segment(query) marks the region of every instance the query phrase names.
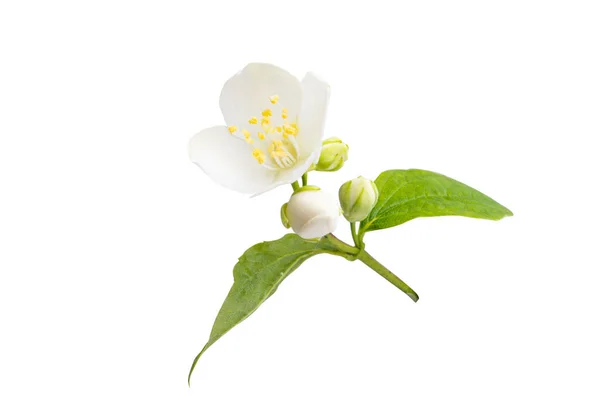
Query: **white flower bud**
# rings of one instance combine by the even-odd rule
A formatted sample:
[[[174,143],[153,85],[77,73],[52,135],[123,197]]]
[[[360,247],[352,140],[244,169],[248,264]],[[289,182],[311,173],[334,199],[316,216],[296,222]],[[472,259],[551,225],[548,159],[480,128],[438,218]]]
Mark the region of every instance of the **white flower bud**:
[[[348,154],[349,146],[341,141],[339,138],[330,138],[323,141],[320,156],[315,168],[318,171],[336,171],[340,169],[348,158]]]
[[[361,176],[357,178],[347,182],[340,187],[339,194],[339,198],[344,217],[350,222],[358,222],[364,220],[369,214],[375,205],[378,199],[378,190],[374,182]]]
[[[293,231],[301,237],[307,239],[319,238],[333,232],[336,228],[340,212],[339,207],[334,197],[314,186],[309,186],[301,188],[292,195],[285,209],[285,214]]]

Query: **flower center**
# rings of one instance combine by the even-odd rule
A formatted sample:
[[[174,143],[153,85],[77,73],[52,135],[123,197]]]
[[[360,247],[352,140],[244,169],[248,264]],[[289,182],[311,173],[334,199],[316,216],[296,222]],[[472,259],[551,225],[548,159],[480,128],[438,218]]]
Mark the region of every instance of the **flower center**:
[[[298,145],[295,139],[298,133],[298,128],[297,121],[288,121],[288,108],[282,107],[278,117],[273,117],[273,111],[268,107],[261,112],[260,117],[254,116],[248,119],[249,126],[240,130],[247,143],[255,145],[255,147],[252,151],[252,155],[258,164],[274,170],[289,168],[295,165],[299,157],[300,153]],[[277,105],[279,101],[279,95],[272,95],[268,100],[273,105]],[[228,127],[231,134],[236,134],[238,128],[235,124]]]

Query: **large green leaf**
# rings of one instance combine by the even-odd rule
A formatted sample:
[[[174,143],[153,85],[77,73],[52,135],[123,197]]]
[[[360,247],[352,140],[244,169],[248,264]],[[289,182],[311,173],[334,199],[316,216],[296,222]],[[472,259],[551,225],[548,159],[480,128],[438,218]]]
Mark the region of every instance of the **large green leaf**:
[[[512,216],[512,212],[489,197],[478,191],[462,183],[440,174],[424,170],[412,169],[408,170],[389,170],[381,173],[375,181],[379,191],[379,197],[375,206],[366,219],[361,222],[359,234],[363,236],[365,232],[393,227],[419,217],[448,216],[461,216],[493,220],[499,220],[506,216]]]
[[[188,384],[195,366],[202,354],[213,344],[226,333],[249,316],[269,297],[275,292],[281,282],[307,259],[319,253],[342,254],[324,238],[318,241],[312,240],[305,240],[294,234],[289,234],[278,240],[259,243],[247,250],[240,258],[233,271],[234,283],[216,318],[208,341],[195,359],[191,367],[188,378]]]

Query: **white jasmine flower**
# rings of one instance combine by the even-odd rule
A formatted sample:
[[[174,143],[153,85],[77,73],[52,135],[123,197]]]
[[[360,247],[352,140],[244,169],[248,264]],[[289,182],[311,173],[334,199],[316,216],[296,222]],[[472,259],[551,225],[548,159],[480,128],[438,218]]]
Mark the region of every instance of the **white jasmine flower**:
[[[189,158],[217,183],[242,193],[259,194],[283,184],[291,183],[299,179],[319,157],[329,96],[329,86],[310,72],[301,82],[285,70],[269,64],[251,63],[225,83],[220,96],[220,107],[227,125],[208,128],[195,135],[189,143]]]

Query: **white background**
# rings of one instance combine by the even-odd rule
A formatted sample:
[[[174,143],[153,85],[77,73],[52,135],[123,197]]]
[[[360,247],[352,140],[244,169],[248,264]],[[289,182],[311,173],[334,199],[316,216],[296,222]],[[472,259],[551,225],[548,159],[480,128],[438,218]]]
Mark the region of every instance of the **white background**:
[[[600,15],[594,1],[547,1],[291,2],[260,1],[151,1],[53,2],[1,1],[0,12],[0,404],[4,406],[402,406],[599,406],[600,400],[598,209],[600,202],[597,140],[600,133]],[[250,61],[272,62],[300,76],[310,69],[328,79],[333,90],[325,136],[339,136],[351,145],[349,162],[338,174],[311,174],[311,181],[335,193],[341,183],[360,174],[372,178],[389,168],[422,168],[440,172],[474,186],[510,208],[516,216],[497,222],[458,218],[429,218],[367,235],[367,249],[415,288],[422,298],[417,305],[363,265],[325,256],[309,259],[259,310],[210,349],[198,364],[190,389],[185,381],[189,366],[207,338],[215,316],[232,282],[231,270],[238,256],[252,244],[284,235],[277,212],[292,190],[286,186],[251,200],[216,185],[187,159],[187,142],[199,129],[223,123],[217,102],[222,84]],[[350,239],[345,222],[337,235]]]

